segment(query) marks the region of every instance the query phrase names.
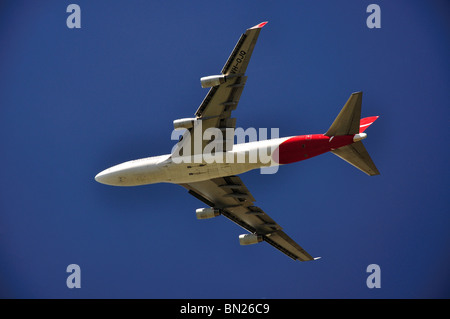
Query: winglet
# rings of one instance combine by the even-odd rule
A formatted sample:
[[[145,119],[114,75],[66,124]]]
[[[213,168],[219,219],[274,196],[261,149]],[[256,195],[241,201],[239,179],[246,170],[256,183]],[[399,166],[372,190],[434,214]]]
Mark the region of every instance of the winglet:
[[[249,29],[256,29],[261,28],[267,24],[269,22],[267,21],[260,23],[259,24],[254,26],[251,28]]]
[[[323,258],[321,257],[315,257],[314,260],[317,260]]]

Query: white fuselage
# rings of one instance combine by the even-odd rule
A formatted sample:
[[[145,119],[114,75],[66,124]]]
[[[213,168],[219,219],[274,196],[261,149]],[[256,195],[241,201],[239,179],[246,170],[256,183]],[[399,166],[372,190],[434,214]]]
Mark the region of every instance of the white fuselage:
[[[225,176],[236,175],[258,168],[279,165],[276,159],[276,150],[281,143],[290,137],[280,138],[234,145],[231,151],[223,152],[212,154],[201,154],[193,156],[188,156],[174,157],[170,154],[139,159],[125,162],[107,169],[101,172],[95,177],[96,181],[105,184],[119,186],[134,186],[165,182],[178,184],[189,183],[221,177]]]

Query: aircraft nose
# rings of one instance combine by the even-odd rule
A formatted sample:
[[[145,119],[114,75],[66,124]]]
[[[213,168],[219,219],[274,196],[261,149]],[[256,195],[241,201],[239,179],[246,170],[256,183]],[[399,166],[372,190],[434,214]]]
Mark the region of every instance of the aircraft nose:
[[[114,167],[103,170],[95,176],[95,180],[100,183],[107,185],[113,185],[111,186],[121,185],[121,184],[125,179],[125,178],[121,176],[121,172],[116,169]]]
[[[95,178],[96,181],[103,184],[107,184],[108,174],[107,170],[105,170],[101,172],[96,175]]]
[[[127,185],[129,181],[127,176],[127,171],[123,169],[122,164],[121,164],[109,168],[102,171],[95,176],[95,180],[100,183],[107,185],[116,186],[127,186]]]

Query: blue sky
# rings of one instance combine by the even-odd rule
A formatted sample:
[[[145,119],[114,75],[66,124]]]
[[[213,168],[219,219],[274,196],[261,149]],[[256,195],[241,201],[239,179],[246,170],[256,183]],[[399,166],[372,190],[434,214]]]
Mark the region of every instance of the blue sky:
[[[445,1],[246,1],[184,1],[3,1],[0,8],[0,131],[2,139],[0,209],[0,298],[450,298],[450,220],[448,183],[449,87],[449,4]],[[352,92],[364,91],[362,116],[381,116],[367,131],[368,137],[364,142],[382,175],[370,178],[330,153],[307,161],[281,167],[275,175],[260,175],[258,170],[240,175],[261,207],[313,256],[323,256],[319,262],[295,262],[265,243],[244,247],[239,246],[238,235],[246,232],[223,217],[198,222],[194,210],[204,205],[177,185],[161,184],[127,188],[112,187],[96,183],[93,177],[103,169],[127,160],[169,153],[173,145],[170,136],[174,119],[192,116],[206,94],[198,78],[219,73],[241,33],[261,21],[270,21],[262,30],[247,71],[248,81],[235,114],[239,127],[280,128],[280,136],[325,132]],[[66,28],[66,7],[73,2],[81,7],[81,29]],[[81,289],[70,289],[66,285],[66,266],[77,263],[81,269]],[[381,7],[381,29],[368,29],[366,7],[373,2]],[[381,289],[368,289],[366,266],[377,263],[381,270]]]

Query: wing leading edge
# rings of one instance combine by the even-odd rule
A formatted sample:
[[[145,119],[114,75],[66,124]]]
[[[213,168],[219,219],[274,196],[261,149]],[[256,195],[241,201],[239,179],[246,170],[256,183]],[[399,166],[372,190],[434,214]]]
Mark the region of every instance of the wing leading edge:
[[[222,215],[226,217],[251,233],[260,236],[263,240],[279,250],[294,260],[307,261],[315,259],[285,233],[279,225],[260,208],[253,205],[255,200],[247,188],[238,176],[227,176],[204,181],[180,185],[188,189],[190,194],[213,208],[218,209]]]

